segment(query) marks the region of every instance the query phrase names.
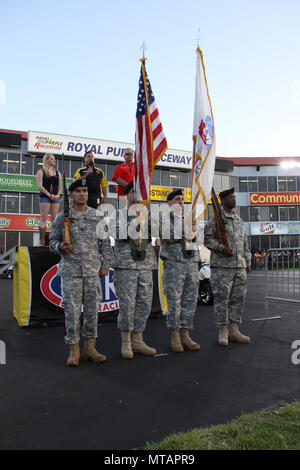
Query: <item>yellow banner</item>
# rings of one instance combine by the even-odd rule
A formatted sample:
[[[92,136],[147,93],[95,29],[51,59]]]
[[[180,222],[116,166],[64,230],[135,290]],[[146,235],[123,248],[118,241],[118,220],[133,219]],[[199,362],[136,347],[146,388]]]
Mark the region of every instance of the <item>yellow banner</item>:
[[[173,190],[174,189],[169,187],[151,186],[150,197],[153,200],[162,200],[166,201],[168,194],[172,192]]]

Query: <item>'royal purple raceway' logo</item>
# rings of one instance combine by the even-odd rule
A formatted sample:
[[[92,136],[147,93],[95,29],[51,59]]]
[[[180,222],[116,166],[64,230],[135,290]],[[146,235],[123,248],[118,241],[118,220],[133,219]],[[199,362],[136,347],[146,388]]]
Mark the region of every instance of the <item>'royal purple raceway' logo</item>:
[[[58,264],[51,267],[43,276],[40,283],[40,288],[43,295],[47,300],[57,306],[63,308],[61,286],[61,276],[57,274],[58,270]],[[102,293],[102,302],[99,306],[98,312],[106,312],[116,310],[119,308],[119,304],[118,299],[115,293],[115,290],[113,282],[113,272],[114,272],[111,268],[108,275],[98,279],[101,285]]]

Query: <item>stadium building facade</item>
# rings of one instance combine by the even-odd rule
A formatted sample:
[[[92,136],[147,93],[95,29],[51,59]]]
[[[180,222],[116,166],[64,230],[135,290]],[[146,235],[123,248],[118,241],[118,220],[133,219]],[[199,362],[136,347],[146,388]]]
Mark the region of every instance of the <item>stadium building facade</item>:
[[[128,143],[47,133],[35,131],[19,131],[0,129],[0,253],[18,245],[32,246],[38,244],[39,208],[39,192],[36,182],[36,172],[41,167],[43,154],[50,153],[55,155],[57,162],[56,168],[62,172],[64,167],[67,178],[71,181],[77,169],[82,166],[83,155],[88,150],[93,151],[95,155],[95,164],[104,171],[109,185],[108,192],[108,202],[117,207],[117,196],[115,184],[111,181],[115,167],[123,161],[123,152],[126,147],[134,148],[134,144]],[[232,159],[217,157],[215,166],[214,187],[216,192],[235,186],[237,201],[237,211],[244,220],[252,251],[265,250],[271,247],[286,248],[299,246],[300,224],[300,158],[236,158]],[[154,170],[151,189],[151,204],[165,201],[169,192],[176,188],[184,189],[186,202],[190,202],[192,152],[168,149]],[[209,205],[208,218],[212,213],[212,209]]]

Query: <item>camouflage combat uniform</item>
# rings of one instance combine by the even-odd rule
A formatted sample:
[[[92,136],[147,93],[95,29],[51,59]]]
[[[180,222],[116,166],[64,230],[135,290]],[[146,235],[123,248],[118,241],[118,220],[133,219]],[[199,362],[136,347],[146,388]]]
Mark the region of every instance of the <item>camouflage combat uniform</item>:
[[[169,235],[162,233],[162,225],[164,217],[161,218],[161,224],[160,229],[162,245],[161,247],[160,256],[163,261],[163,286],[167,301],[167,327],[170,329],[193,329],[193,322],[194,316],[197,306],[199,286],[199,281],[198,274],[200,257],[197,242],[191,244],[196,249],[186,250],[186,239],[183,234],[182,223],[182,217],[170,212],[170,228]],[[174,227],[178,226],[180,222],[181,229],[181,233],[177,235]],[[180,240],[176,236],[181,236]]]
[[[97,337],[98,308],[101,301],[101,286],[98,272],[100,268],[109,269],[112,259],[112,250],[109,239],[105,240],[99,240],[96,233],[96,227],[100,219],[95,209],[88,207],[84,213],[75,212],[73,208],[70,209],[70,242],[72,246],[72,251],[68,254],[64,254],[58,250],[59,244],[65,239],[64,230],[64,213],[62,212],[57,215],[52,227],[49,240],[49,247],[51,251],[60,255],[61,257],[58,274],[62,276],[62,289],[66,328],[65,342],[68,344],[74,344],[79,343],[80,337],[80,328],[81,306],[83,305],[84,314],[83,319],[82,336],[87,339]]]
[[[246,267],[251,265],[251,254],[248,247],[247,237],[243,221],[237,214],[230,215],[221,207],[222,218],[225,224],[229,241],[234,252],[234,256],[227,257],[223,253],[224,246],[220,243],[218,238],[215,217],[213,216],[207,223],[204,230],[204,244],[211,252],[210,264],[211,268],[211,285],[214,297],[215,324],[217,328],[226,327],[229,322],[240,323],[245,301],[247,289],[247,278]]]
[[[153,295],[153,275],[152,270],[157,269],[157,261],[154,249],[151,243],[151,238],[142,239],[142,250],[145,250],[145,256],[144,260],[136,259],[132,256],[132,250],[137,249],[137,243],[129,238],[121,239],[120,235],[120,230],[124,231],[136,217],[128,215],[128,210],[127,208],[117,211],[116,216],[111,222],[111,224],[116,224],[116,237],[114,249],[114,284],[119,303],[118,327],[121,331],[138,332],[143,332],[146,327],[146,323],[151,311]]]

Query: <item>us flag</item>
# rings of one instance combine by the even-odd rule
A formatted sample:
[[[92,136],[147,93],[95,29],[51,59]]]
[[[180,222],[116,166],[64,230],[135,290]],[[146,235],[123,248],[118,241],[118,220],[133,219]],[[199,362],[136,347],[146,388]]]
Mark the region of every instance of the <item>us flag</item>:
[[[165,137],[160,119],[158,110],[145,67],[145,57],[141,61],[142,64],[139,85],[136,118],[135,151],[135,157],[134,161],[135,169],[135,173],[134,182],[137,202],[150,203],[150,189],[153,170],[156,165],[167,149],[167,141]]]

